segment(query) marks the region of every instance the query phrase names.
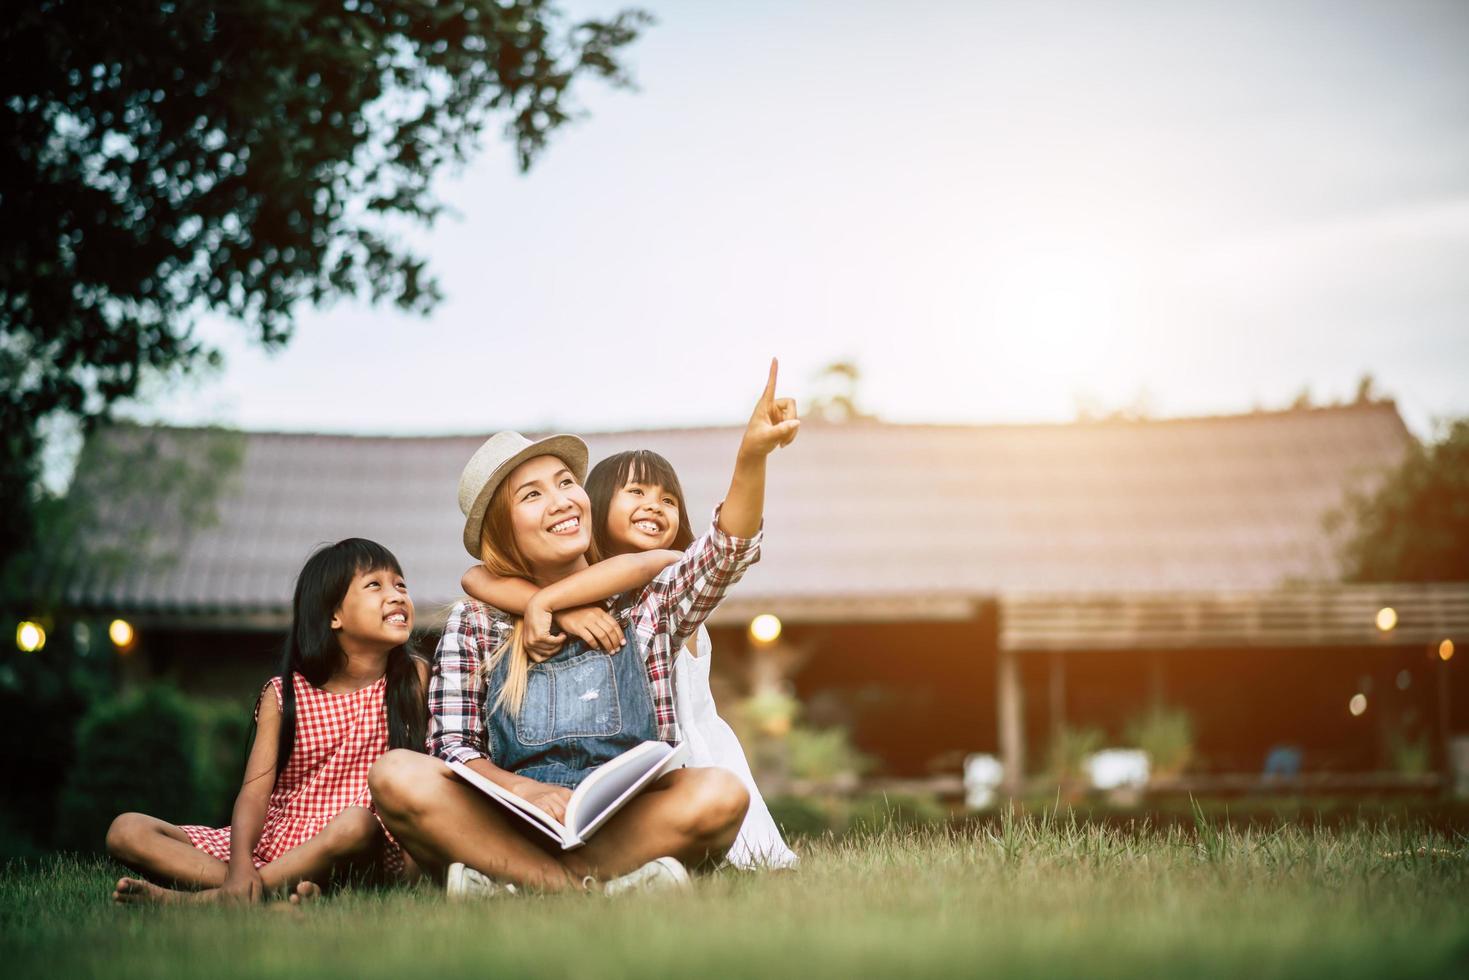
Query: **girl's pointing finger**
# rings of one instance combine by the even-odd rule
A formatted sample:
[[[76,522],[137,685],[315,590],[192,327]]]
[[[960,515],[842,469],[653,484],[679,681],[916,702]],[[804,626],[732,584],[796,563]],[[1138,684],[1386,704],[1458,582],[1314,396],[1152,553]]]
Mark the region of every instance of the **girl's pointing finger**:
[[[771,402],[774,398],[774,394],[776,389],[778,369],[778,359],[772,357],[767,383],[761,397],[761,401],[767,403]]]

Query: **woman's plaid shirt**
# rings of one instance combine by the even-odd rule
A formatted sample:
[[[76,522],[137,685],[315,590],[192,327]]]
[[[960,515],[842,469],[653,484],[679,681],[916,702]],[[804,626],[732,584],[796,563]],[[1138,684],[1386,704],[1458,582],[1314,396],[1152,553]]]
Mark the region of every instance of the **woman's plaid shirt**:
[[[751,538],[737,538],[719,529],[717,508],[710,529],[691,546],[680,560],[661,573],[639,593],[630,610],[629,627],[645,660],[660,740],[674,742],[679,738],[675,709],[672,668],[676,653],[718,605],[725,593],[759,557],[763,530]],[[489,757],[483,713],[487,702],[487,679],[478,668],[508,637],[514,621],[487,604],[468,599],[453,606],[436,651],[428,697],[430,711],[428,749],[432,755],[450,761],[464,762]]]

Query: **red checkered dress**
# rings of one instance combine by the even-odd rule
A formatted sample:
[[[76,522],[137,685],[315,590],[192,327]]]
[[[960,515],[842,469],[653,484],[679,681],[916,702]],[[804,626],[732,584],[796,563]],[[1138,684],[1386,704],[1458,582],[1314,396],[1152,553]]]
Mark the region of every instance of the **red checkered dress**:
[[[330,693],[314,687],[298,672],[294,677],[296,704],[295,744],[284,771],[278,774],[269,801],[262,835],[252,855],[257,868],[276,860],[287,851],[317,835],[331,819],[351,805],[372,808],[367,779],[369,766],[389,749],[385,700],[386,678],[351,693]],[[226,863],[230,858],[231,828],[183,826],[193,846]],[[383,860],[389,872],[400,873],[403,868],[403,854],[389,834]],[[261,699],[269,690],[281,706],[281,679],[276,676],[262,690]]]

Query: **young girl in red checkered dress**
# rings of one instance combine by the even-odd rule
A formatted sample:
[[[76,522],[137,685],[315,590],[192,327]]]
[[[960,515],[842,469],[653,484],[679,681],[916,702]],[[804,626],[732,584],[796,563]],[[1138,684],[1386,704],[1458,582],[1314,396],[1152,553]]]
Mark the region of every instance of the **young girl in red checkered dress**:
[[[289,897],[293,903],[320,893],[316,882],[380,861],[389,873],[408,874],[404,853],[378,822],[366,782],[370,765],[390,748],[423,749],[426,723],[425,690],[427,663],[408,652],[414,611],[398,561],[380,544],[354,537],[316,551],[298,576],[293,602],[293,619],[280,674],[265,686],[256,705],[256,733],[230,827],[176,826],[136,812],[119,815],[108,832],[107,847],[114,857],[151,879],[120,878],[112,897],[119,903],[194,901],[258,901],[267,896]]]

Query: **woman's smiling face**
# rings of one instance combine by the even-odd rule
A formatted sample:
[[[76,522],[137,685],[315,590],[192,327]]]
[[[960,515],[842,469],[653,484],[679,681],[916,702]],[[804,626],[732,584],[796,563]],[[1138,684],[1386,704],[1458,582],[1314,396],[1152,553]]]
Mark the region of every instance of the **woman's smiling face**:
[[[591,543],[589,498],[568,466],[557,456],[536,456],[515,468],[506,478],[510,491],[510,517],[516,544],[524,558],[534,567],[551,568],[567,564],[585,554]]]
[[[683,518],[674,493],[657,484],[630,481],[612,495],[608,507],[606,528],[609,540],[618,553],[638,552],[671,547]]]

